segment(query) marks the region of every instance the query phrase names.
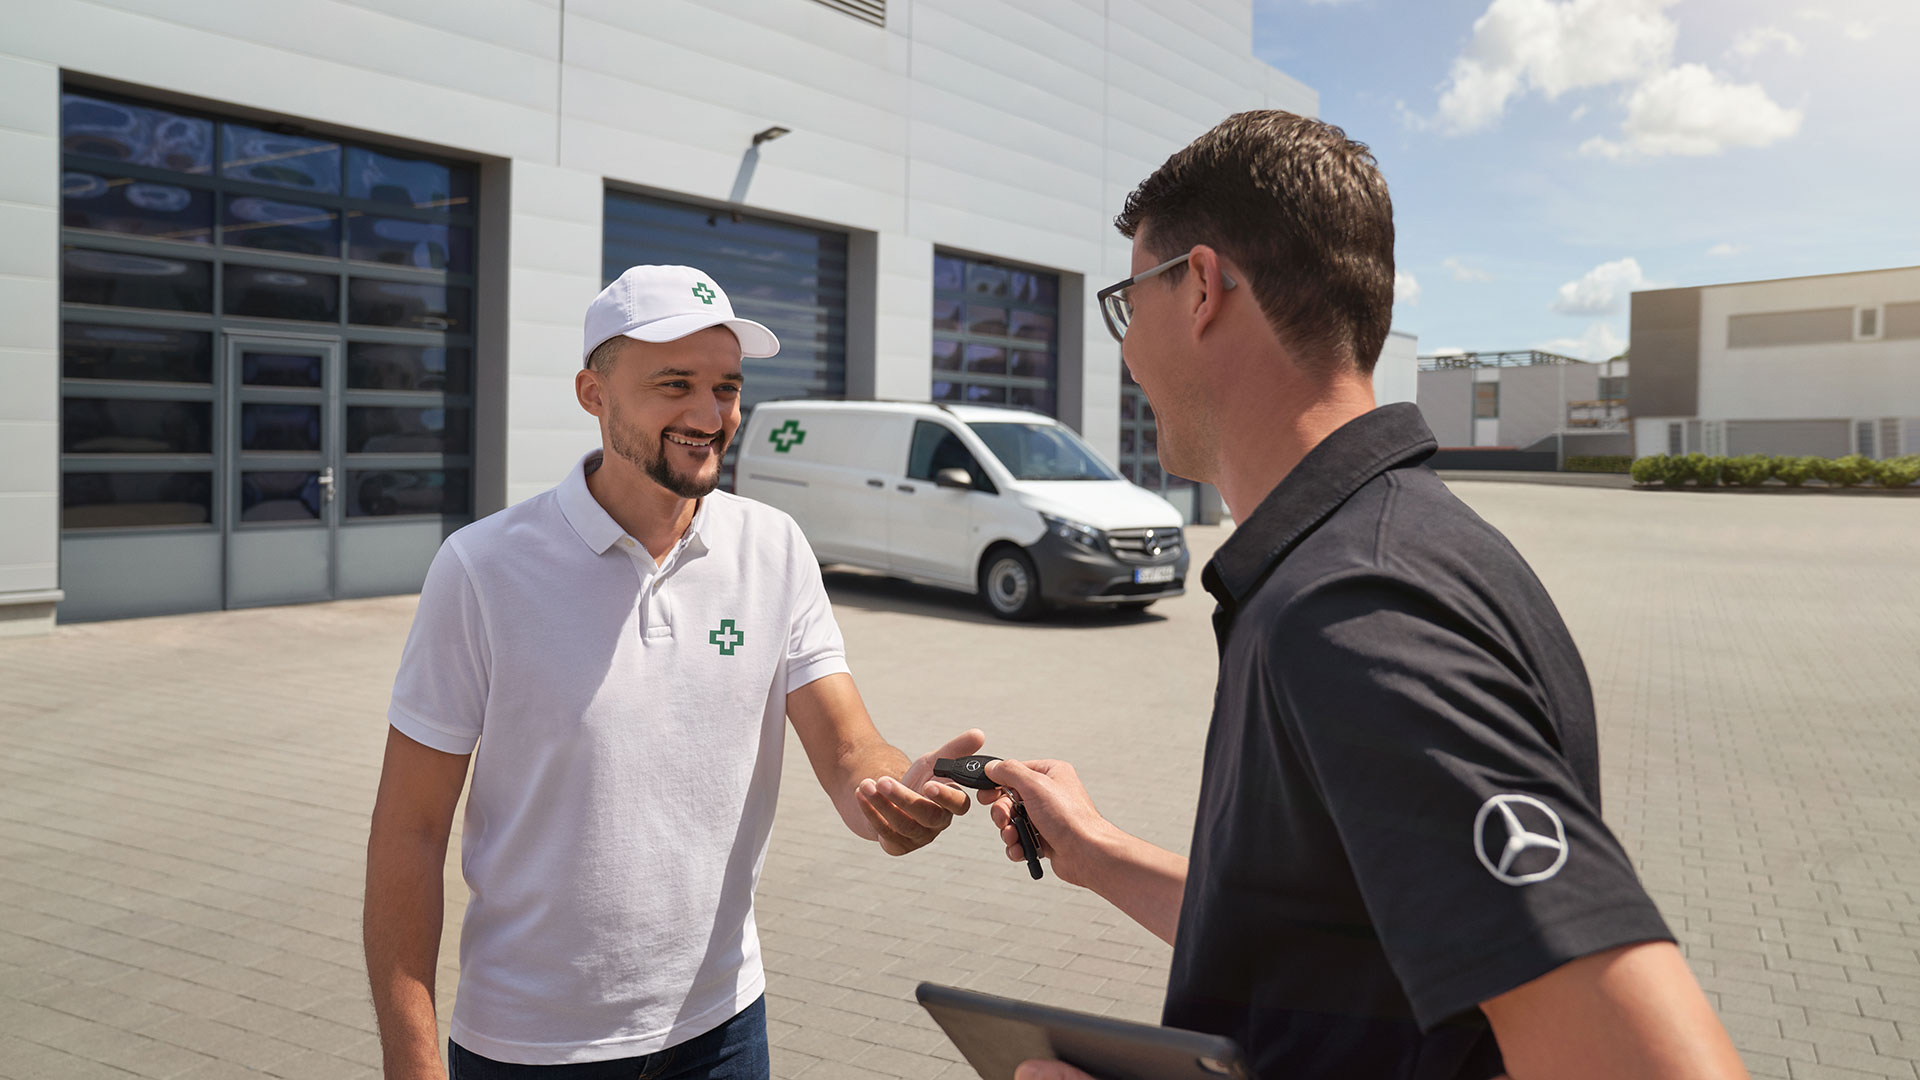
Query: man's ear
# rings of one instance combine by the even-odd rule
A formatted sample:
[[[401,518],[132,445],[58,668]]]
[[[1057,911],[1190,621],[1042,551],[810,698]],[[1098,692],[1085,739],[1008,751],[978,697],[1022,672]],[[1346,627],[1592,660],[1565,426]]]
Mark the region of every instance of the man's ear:
[[[1190,314],[1193,321],[1193,331],[1195,338],[1203,335],[1211,324],[1221,316],[1226,294],[1221,261],[1216,250],[1206,245],[1196,245],[1191,251],[1187,269],[1198,287],[1192,291]]]
[[[584,368],[576,373],[576,393],[577,399],[583,410],[596,417],[602,417],[607,410],[605,377],[589,368]]]

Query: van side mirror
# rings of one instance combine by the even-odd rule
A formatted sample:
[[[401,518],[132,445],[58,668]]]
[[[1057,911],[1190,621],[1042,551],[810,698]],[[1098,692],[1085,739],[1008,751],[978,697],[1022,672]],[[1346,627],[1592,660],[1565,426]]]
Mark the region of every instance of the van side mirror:
[[[955,489],[970,490],[975,486],[973,478],[967,470],[956,468],[947,468],[936,471],[934,478],[937,487]]]

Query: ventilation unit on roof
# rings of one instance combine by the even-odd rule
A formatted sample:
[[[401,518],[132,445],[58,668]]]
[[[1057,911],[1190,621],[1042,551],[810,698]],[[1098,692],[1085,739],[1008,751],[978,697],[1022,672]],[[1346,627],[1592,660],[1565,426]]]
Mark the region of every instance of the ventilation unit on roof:
[[[886,0],[815,0],[815,2],[865,22],[884,27],[885,21]]]

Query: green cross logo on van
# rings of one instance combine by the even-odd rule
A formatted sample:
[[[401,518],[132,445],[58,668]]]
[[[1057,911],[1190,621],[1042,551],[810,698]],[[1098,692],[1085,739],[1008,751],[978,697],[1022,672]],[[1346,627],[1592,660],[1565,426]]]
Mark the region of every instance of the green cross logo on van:
[[[709,305],[713,304],[716,297],[715,291],[704,282],[698,282],[692,288],[692,294],[704,304]]]
[[[796,419],[789,419],[772,432],[770,439],[779,453],[788,453],[792,448],[804,442],[806,434]]]
[[[718,647],[722,656],[730,657],[735,655],[735,650],[744,644],[744,633],[736,628],[734,620],[728,619],[721,622],[720,629],[709,632],[710,643]]]

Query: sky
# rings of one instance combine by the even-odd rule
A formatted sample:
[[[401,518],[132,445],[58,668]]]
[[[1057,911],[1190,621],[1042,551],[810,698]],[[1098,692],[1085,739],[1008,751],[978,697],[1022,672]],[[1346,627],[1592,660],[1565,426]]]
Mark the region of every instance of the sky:
[[[1254,0],[1254,53],[1320,92],[1320,116],[1373,148],[1396,206],[1396,329],[1418,334],[1420,353],[1542,348],[1590,360],[1605,360],[1627,347],[1629,293],[1636,289],[1713,284],[1920,264],[1920,0]]]

